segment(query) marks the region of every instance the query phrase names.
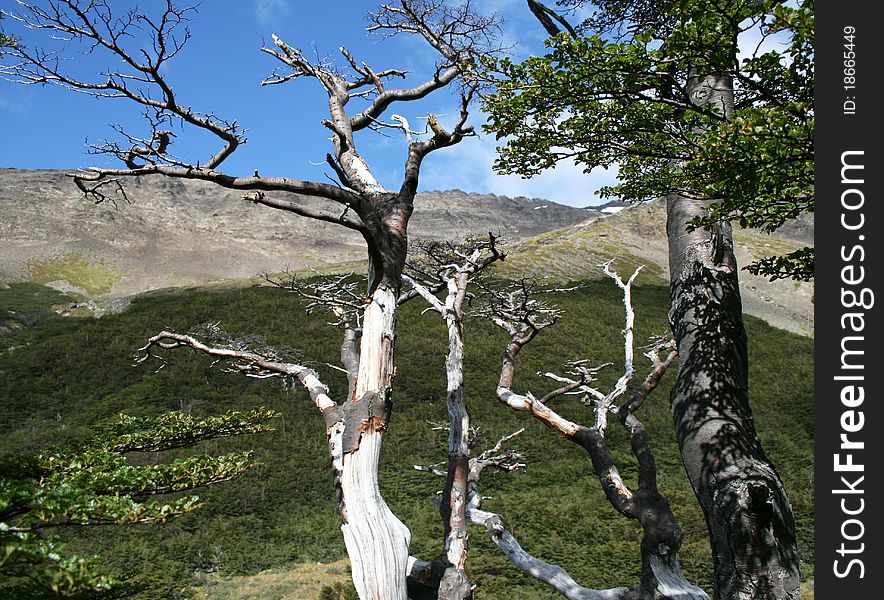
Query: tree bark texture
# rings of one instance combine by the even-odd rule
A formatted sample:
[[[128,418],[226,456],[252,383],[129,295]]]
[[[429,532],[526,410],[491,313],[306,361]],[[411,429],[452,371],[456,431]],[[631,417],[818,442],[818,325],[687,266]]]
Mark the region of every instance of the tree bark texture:
[[[437,600],[468,600],[472,598],[472,586],[466,570],[468,551],[468,507],[470,491],[469,486],[471,472],[470,443],[470,417],[464,398],[464,362],[463,307],[471,277],[501,257],[494,245],[494,237],[490,236],[489,243],[479,245],[468,254],[461,254],[463,261],[459,264],[448,264],[439,271],[435,269],[442,260],[447,262],[448,256],[437,256],[439,250],[433,245],[426,246],[425,251],[431,263],[435,260],[434,268],[416,268],[425,278],[434,271],[426,286],[408,276],[404,277],[415,293],[423,297],[445,321],[448,337],[448,351],[446,357],[446,401],[448,416],[448,450],[446,480],[439,509],[444,529],[444,550],[441,563],[444,567],[437,590]],[[447,289],[444,305],[428,288]],[[486,246],[490,253],[486,258],[482,256]],[[454,249],[450,244],[448,250]]]
[[[760,445],[749,402],[747,341],[743,319],[730,223],[719,223],[712,232],[701,228],[690,231],[686,224],[694,218],[704,216],[709,202],[674,195],[667,197],[667,233],[669,242],[670,286],[670,324],[677,343],[680,364],[677,378],[669,400],[683,463],[704,512],[711,537],[716,582],[715,597],[722,600],[746,600],[753,599],[794,600],[800,598],[797,549],[792,509],[779,477]],[[699,104],[713,104],[723,115],[729,115],[733,101],[732,87],[726,77],[694,77],[690,84],[691,99]]]
[[[469,435],[470,419],[464,399],[462,305],[466,295],[467,273],[461,273],[449,279],[445,310],[445,318],[448,331],[449,348],[446,360],[447,386],[446,400],[449,419],[448,452],[448,475],[440,507],[445,533],[445,559],[448,566],[440,584],[439,595],[440,600],[463,600],[472,598],[471,583],[466,571],[468,540],[466,510],[468,491],[469,457]]]
[[[363,316],[363,328],[360,347],[360,359],[353,394],[341,407],[340,418],[329,430],[329,445],[335,470],[339,507],[343,521],[341,528],[351,564],[354,584],[361,599],[405,599],[410,531],[391,511],[380,494],[378,476],[380,451],[389,416],[392,385],[395,317],[397,291],[383,285],[377,288],[368,300]]]

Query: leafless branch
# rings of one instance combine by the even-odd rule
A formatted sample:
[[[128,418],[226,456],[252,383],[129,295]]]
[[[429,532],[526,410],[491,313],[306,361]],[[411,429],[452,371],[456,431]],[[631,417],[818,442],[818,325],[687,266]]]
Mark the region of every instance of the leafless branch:
[[[466,513],[471,522],[485,527],[492,540],[512,562],[528,574],[548,584],[568,598],[574,600],[609,600],[634,598],[631,588],[620,587],[609,590],[593,590],[579,585],[562,567],[545,562],[529,554],[507,529],[502,516],[482,509],[483,497],[479,490],[479,481],[483,470],[490,465],[502,471],[514,471],[525,467],[524,463],[518,462],[522,455],[509,451],[500,454],[503,445],[522,433],[523,429],[500,439],[494,447],[483,452],[477,458],[470,460],[469,499]]]
[[[505,254],[499,247],[500,243],[498,237],[489,232],[488,237],[470,237],[462,243],[424,239],[411,242],[404,278],[411,288],[401,294],[399,302],[401,304],[419,295],[425,298],[437,312],[444,315],[445,308],[434,295],[449,287],[449,283],[459,275],[466,279],[465,286],[494,263],[505,259]],[[469,298],[464,286],[464,300]]]
[[[625,393],[633,375],[634,313],[631,302],[631,288],[641,268],[637,269],[625,283],[607,262],[600,267],[623,290],[626,325],[624,329],[624,373],[609,392],[603,393],[590,385],[603,365],[592,367],[585,361],[572,361],[568,372],[577,379],[551,373],[541,374],[563,385],[538,400],[531,393],[519,394],[512,390],[516,356],[542,329],[556,321],[550,312],[556,310],[544,305],[534,305],[533,291],[524,282],[503,290],[491,290],[485,295],[491,300],[482,310],[483,314],[509,334],[510,340],[505,350],[497,392],[499,400],[513,409],[527,412],[587,451],[608,500],[618,512],[641,523],[644,533],[641,550],[646,557],[643,585],[649,577],[659,594],[671,588],[686,598],[707,599],[704,592],[684,579],[676,557],[681,535],[667,500],[657,490],[655,461],[645,439],[645,428],[633,413],[645,400],[676,356],[669,342],[656,340],[646,355],[652,362],[652,370],[632,399],[618,410],[621,423],[629,432],[632,449],[639,463],[639,478],[637,492],[625,484],[604,435],[608,413],[615,410],[614,401]],[[547,564],[527,554],[505,529],[501,517],[490,513],[471,513],[472,520],[486,525],[494,540],[514,562],[529,573],[545,581],[570,598],[629,598],[634,591],[629,587],[606,591],[589,590],[578,585],[559,567]],[[566,419],[550,408],[547,403],[554,398],[571,393],[584,393],[588,402],[595,406],[596,418],[594,426],[588,427]],[[664,359],[659,356],[667,348],[671,353]]]
[[[283,361],[277,358],[248,350],[229,346],[210,346],[190,335],[166,331],[162,331],[149,339],[145,345],[138,349],[136,364],[140,364],[155,356],[155,350],[168,350],[185,347],[222,360],[231,361],[234,369],[248,376],[263,377],[280,377],[298,381],[307,391],[315,405],[323,414],[328,422],[333,423],[337,418],[338,405],[328,396],[328,387],[323,384],[314,370],[303,365]]]
[[[83,193],[88,198],[99,204],[107,202],[115,206],[117,198],[123,198],[128,204],[130,201],[123,186],[118,178],[110,178],[95,180],[81,178],[71,174],[77,186]],[[110,194],[103,188],[108,187],[113,191]]]
[[[307,301],[307,313],[310,314],[317,310],[329,311],[336,320],[330,324],[343,328],[344,334],[341,347],[341,360],[349,379],[351,391],[359,368],[359,343],[362,333],[360,317],[367,300],[363,289],[364,283],[350,273],[342,275],[327,275],[316,272],[311,279],[300,278],[287,270],[281,277],[264,276],[265,280],[274,285],[290,291]]]
[[[165,64],[179,53],[190,38],[190,32],[186,24],[196,7],[177,8],[168,0],[154,19],[133,9],[122,15],[114,15],[108,0],[93,0],[87,3],[70,0],[48,0],[45,8],[19,0],[20,12],[7,14],[26,28],[46,31],[54,39],[82,45],[87,53],[104,52],[117,59],[120,69],[101,73],[101,79],[83,79],[70,73],[60,52],[20,46],[2,49],[2,56],[8,60],[0,61],[0,76],[8,80],[27,85],[51,84],[96,97],[126,98],[166,117],[176,117],[193,126],[211,133],[221,141],[221,147],[202,165],[209,169],[215,169],[245,141],[244,132],[235,121],[229,121],[212,114],[199,113],[180,103],[162,73]],[[166,151],[155,152],[162,143],[157,139],[153,145],[131,147],[132,157],[147,155],[159,160]],[[127,45],[145,35],[149,38],[146,48],[130,49]]]
[[[477,432],[470,427],[470,418],[464,399],[463,382],[463,307],[468,295],[467,289],[472,277],[503,257],[497,248],[495,236],[489,234],[488,239],[469,242],[462,246],[450,243],[425,241],[417,244],[419,259],[412,258],[407,264],[419,281],[403,273],[403,281],[410,284],[412,294],[422,296],[445,321],[448,334],[448,350],[445,363],[447,383],[446,400],[448,415],[448,467],[445,472],[446,482],[439,508],[445,531],[444,554],[446,576],[466,592],[469,588],[469,580],[465,570],[467,555],[467,506],[470,471],[483,468],[470,457],[470,448]],[[514,463],[515,456],[499,457],[483,454],[480,463],[484,466],[496,462],[500,468]],[[448,290],[444,302],[434,296],[443,289]],[[495,447],[501,447],[503,440]]]
[[[225,188],[249,192],[284,192],[328,199],[345,206],[355,206],[361,202],[360,198],[354,193],[336,186],[323,183],[301,181],[282,177],[266,177],[257,175],[242,177],[235,177],[214,170],[201,167],[181,167],[157,164],[143,166],[136,169],[106,169],[93,167],[79,171],[73,177],[80,189],[105,180],[159,174],[172,178],[191,179],[211,182]],[[308,209],[292,201],[279,201],[268,199],[264,196],[249,196],[248,200],[263,203],[276,208],[319,218],[319,213],[314,214]],[[340,222],[333,217],[327,217],[322,220]]]
[[[562,26],[572,37],[577,38],[578,36],[575,30],[566,19],[540,2],[533,0],[527,0],[529,8],[550,36],[555,36],[562,33]]]

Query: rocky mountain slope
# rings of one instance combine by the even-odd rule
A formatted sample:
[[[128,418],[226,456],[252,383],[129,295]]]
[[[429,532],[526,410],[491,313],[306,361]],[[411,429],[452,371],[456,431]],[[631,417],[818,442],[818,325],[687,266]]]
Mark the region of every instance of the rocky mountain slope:
[[[514,244],[504,269],[510,274],[552,278],[563,282],[602,276],[599,265],[613,258],[617,259],[617,270],[626,276],[639,264],[647,265],[642,277],[646,282],[649,275],[668,283],[668,245],[665,235],[665,205],[661,200],[626,208],[606,218],[591,218],[574,226],[548,232]],[[774,326],[805,335],[813,335],[813,283],[780,280],[772,282],[743,270],[739,275],[744,312],[762,318]],[[774,254],[782,255],[813,243],[813,221],[811,215],[804,215],[799,220],[788,223],[773,235],[754,230],[735,228],[734,235],[736,256],[739,265],[744,266],[764,256]]]
[[[321,267],[364,259],[364,245],[358,234],[335,225],[306,219],[243,201],[240,192],[222,189],[207,183],[158,178],[140,178],[124,182],[130,203],[119,199],[116,207],[109,203],[97,205],[85,200],[64,171],[25,171],[0,168],[0,279],[47,277],[76,267],[104,284],[95,284],[92,294],[122,296],[153,289],[252,276],[264,272]],[[578,222],[601,213],[534,199],[501,197],[450,191],[419,193],[410,227],[410,237],[448,239],[493,231],[511,240],[519,240]]]
[[[239,193],[203,183],[145,177],[125,182],[130,202],[96,205],[84,199],[64,171],[24,171],[0,168],[0,281],[28,279],[86,293],[106,304],[130,295],[153,289],[252,277],[259,273],[312,268],[324,269],[364,259],[361,238],[345,229],[244,202]],[[616,257],[621,273],[638,264],[646,264],[649,277],[668,280],[664,209],[659,201],[625,208],[616,204],[586,209],[574,208],[538,199],[500,197],[455,191],[419,193],[410,227],[411,238],[460,239],[467,235],[494,232],[510,243],[509,256],[500,269],[510,276],[530,275],[564,281],[602,276],[597,264]],[[744,271],[741,275],[744,310],[786,330],[813,335],[812,284],[785,281],[771,282]],[[749,230],[735,231],[738,259],[742,266],[766,254],[784,253],[813,242],[813,219],[801,219],[772,236]]]

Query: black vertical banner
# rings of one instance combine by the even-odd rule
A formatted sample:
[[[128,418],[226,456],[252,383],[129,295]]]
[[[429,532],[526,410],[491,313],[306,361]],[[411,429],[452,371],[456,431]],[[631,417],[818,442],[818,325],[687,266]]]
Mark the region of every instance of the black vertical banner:
[[[881,490],[884,486],[884,416],[874,373],[882,357],[877,348],[881,331],[879,303],[884,301],[881,285],[881,230],[884,220],[880,206],[880,180],[884,171],[880,151],[881,111],[875,97],[875,80],[879,77],[881,50],[880,26],[873,14],[874,2],[818,0],[815,9],[815,399],[815,599],[880,598],[879,568],[884,546],[881,524],[884,507]]]

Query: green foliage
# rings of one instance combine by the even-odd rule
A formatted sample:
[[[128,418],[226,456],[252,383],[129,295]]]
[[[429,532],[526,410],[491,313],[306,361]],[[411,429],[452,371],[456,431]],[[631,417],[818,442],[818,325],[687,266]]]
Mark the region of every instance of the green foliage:
[[[118,413],[151,418],[175,409],[196,417],[265,406],[279,412],[274,434],[201,440],[186,454],[167,450],[169,461],[198,453],[224,454],[251,451],[255,466],[233,481],[201,490],[203,508],[151,527],[61,527],[56,535],[71,556],[98,556],[107,575],[126,584],[128,597],[139,600],[187,598],[198,574],[219,577],[277,571],[301,563],[332,562],[345,557],[330,469],[323,419],[301,388],[288,390],[277,381],[251,379],[222,371],[210,358],[185,350],[169,352],[161,361],[133,365],[132,353],[161,328],[185,332],[198,323],[217,322],[232,335],[255,334],[277,349],[298,346],[338,399],[347,393],[347,377],[325,365],[339,361],[340,337],[322,315],[306,316],[303,301],[276,288],[191,290],[147,294],[136,298],[125,312],[101,317],[60,317],[47,309],[29,325],[0,335],[0,390],[6,417],[0,425],[0,454],[20,449],[35,454],[52,443],[73,443],[95,433],[95,422],[114,422]],[[495,392],[505,334],[483,321],[468,320],[466,327],[466,399],[475,425],[482,428],[478,451],[524,426],[527,430],[510,444],[529,459],[525,471],[512,474],[485,473],[482,485],[486,508],[501,513],[526,550],[567,568],[579,582],[596,588],[638,580],[640,529],[617,513],[604,498],[586,453],[533,420],[498,403]],[[445,460],[447,436],[427,423],[446,421],[445,330],[441,320],[416,301],[405,304],[399,313],[393,419],[385,438],[380,477],[384,499],[413,532],[411,553],[428,558],[440,555],[443,529],[434,503],[442,480],[414,470],[413,464],[434,464]],[[812,461],[812,340],[778,330],[747,317],[753,408],[761,439],[779,470],[795,510],[800,545],[813,547]],[[564,310],[558,325],[546,330],[521,353],[516,388],[542,394],[550,382],[533,374],[577,358],[617,364],[600,372],[601,386],[612,384],[622,363],[623,306],[619,290],[608,281],[595,281],[552,300]],[[685,533],[681,561],[688,578],[711,590],[711,559],[705,521],[684,474],[673,433],[666,392],[673,382],[671,373],[640,410],[660,472],[660,488],[669,498]],[[558,594],[515,569],[482,529],[471,529],[469,570],[479,598],[554,599]],[[634,290],[637,341],[667,331],[668,288],[641,283]],[[626,437],[614,426],[609,441],[628,481],[634,483],[637,472]],[[0,598],[28,598],[37,588],[28,580],[0,577]],[[14,311],[37,296],[16,286],[0,291],[0,305]],[[561,398],[554,408],[566,417],[583,422],[592,418],[577,399]],[[158,454],[133,453],[140,465],[153,465]],[[276,597],[250,588],[248,597]]]
[[[670,194],[715,200],[707,216],[692,225],[705,226],[722,219],[739,221],[740,225],[772,232],[789,219],[813,210],[813,1],[807,0],[796,7],[780,3],[748,1],[721,3],[710,0],[684,0],[659,4],[657,10],[667,10],[615,40],[596,34],[576,39],[564,34],[548,40],[549,54],[517,64],[507,59],[489,59],[485,64],[497,77],[497,92],[487,97],[488,127],[504,142],[496,167],[502,172],[532,176],[568,157],[587,168],[619,166],[617,185],[600,190],[600,194],[638,202]],[[728,75],[733,84],[735,105],[728,115],[707,105],[699,106],[688,97],[685,82],[690,73]],[[812,249],[807,248],[800,254],[754,263],[753,269],[774,279],[788,276],[805,279],[812,276]],[[756,28],[764,38],[776,35],[789,38],[787,43],[738,61],[738,35]],[[621,6],[622,2],[602,2],[602,9]]]
[[[205,440],[270,430],[264,423],[276,415],[271,410],[255,410],[247,413],[229,412],[220,417],[198,418],[178,412],[143,418],[121,415],[115,420],[99,427],[99,433],[90,439],[30,456],[8,456],[0,467],[0,573],[27,577],[58,594],[108,590],[115,582],[101,570],[98,557],[84,558],[66,555],[58,536],[42,536],[42,530],[67,526],[147,524],[162,523],[198,508],[202,504],[197,496],[187,495],[167,500],[152,499],[155,495],[183,492],[234,478],[252,466],[251,452],[240,452],[216,456],[197,455],[157,464],[133,464],[131,454],[189,447]]]
[[[321,591],[318,600],[358,600],[358,596],[355,590],[351,587],[346,587],[340,583],[336,583],[332,586],[325,586]]]
[[[71,252],[44,259],[36,259],[29,261],[26,265],[29,281],[42,284],[58,280],[63,280],[75,286],[82,288],[91,295],[95,296],[108,293],[111,289],[114,283],[120,279],[120,274],[116,269],[101,262],[82,255],[76,252]]]
[[[768,276],[771,281],[787,278],[798,280],[808,281],[813,278],[814,260],[814,253],[812,248],[805,247],[782,256],[773,256],[765,257],[747,267],[752,274]]]

